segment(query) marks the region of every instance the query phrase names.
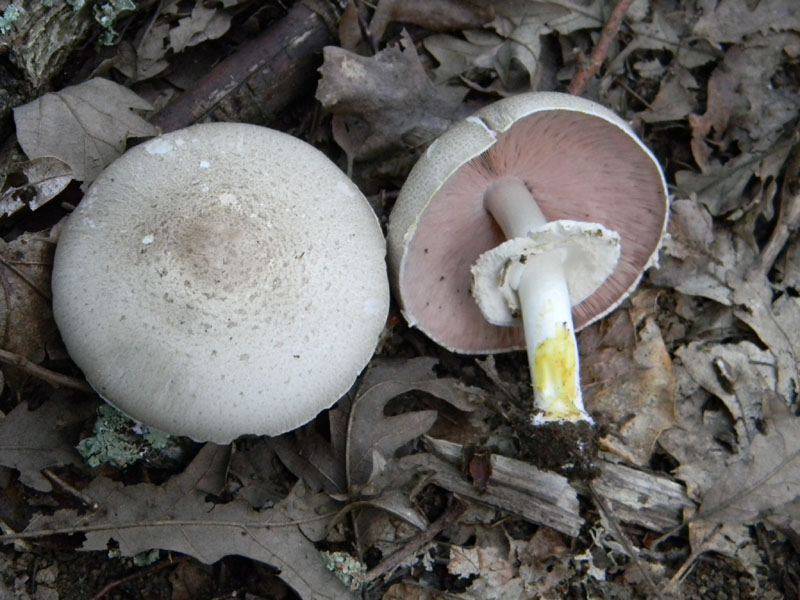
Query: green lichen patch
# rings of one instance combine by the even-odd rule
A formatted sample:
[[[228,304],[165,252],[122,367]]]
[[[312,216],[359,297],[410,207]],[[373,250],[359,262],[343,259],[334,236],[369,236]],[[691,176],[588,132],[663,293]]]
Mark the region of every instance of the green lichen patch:
[[[81,440],[76,449],[91,467],[108,465],[118,468],[124,468],[142,459],[167,447],[170,436],[162,432],[150,429],[130,419],[109,405],[103,405],[98,410],[98,418],[95,423],[93,436]]]

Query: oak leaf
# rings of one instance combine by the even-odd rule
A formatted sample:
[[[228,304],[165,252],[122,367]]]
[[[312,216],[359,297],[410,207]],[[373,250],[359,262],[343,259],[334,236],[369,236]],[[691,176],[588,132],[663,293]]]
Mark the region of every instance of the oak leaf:
[[[74,447],[77,435],[82,423],[94,413],[97,405],[97,401],[80,401],[74,398],[49,400],[34,410],[30,408],[27,402],[23,402],[11,411],[0,423],[0,464],[19,470],[22,483],[40,492],[49,492],[52,488],[52,483],[40,472],[45,468],[69,465],[81,466],[83,462]]]
[[[61,509],[53,515],[34,517],[25,532],[66,531],[83,532],[87,537],[80,550],[106,550],[112,539],[123,556],[131,556],[150,549],[157,548],[189,554],[204,563],[212,563],[228,555],[242,555],[271,565],[280,570],[279,576],[303,598],[311,600],[347,599],[353,597],[326,568],[321,555],[301,531],[298,522],[319,517],[312,510],[301,516],[295,502],[289,514],[292,494],[269,510],[257,511],[244,501],[237,500],[224,504],[214,503],[207,495],[219,492],[220,482],[229,461],[229,448],[207,444],[185,470],[161,485],[142,483],[128,486],[101,476],[96,478],[83,492],[100,506],[97,510],[83,514],[71,509]]]
[[[27,156],[31,159],[47,156],[53,156],[68,164],[72,170],[74,178],[88,183],[94,179],[103,168],[124,152],[127,138],[152,136],[158,133],[157,129],[133,111],[152,109],[150,104],[130,90],[107,79],[95,78],[77,85],[67,87],[57,92],[48,93],[27,104],[14,108],[14,115],[19,142]]]

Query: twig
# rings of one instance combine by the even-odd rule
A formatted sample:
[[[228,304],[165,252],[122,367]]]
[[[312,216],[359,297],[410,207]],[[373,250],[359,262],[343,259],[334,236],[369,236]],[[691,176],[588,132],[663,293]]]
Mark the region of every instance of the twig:
[[[125,584],[145,577],[169,567],[176,566],[189,560],[189,556],[181,555],[173,559],[174,558],[170,558],[148,568],[140,570],[135,573],[112,582],[107,585],[89,600],[99,600],[104,597],[116,588]]]
[[[6,350],[0,349],[0,363],[8,364],[22,369],[25,373],[42,380],[55,387],[63,387],[89,393],[95,393],[93,389],[83,380],[59,373],[38,365],[21,355]]]
[[[41,471],[47,478],[77,499],[93,512],[99,509],[99,503],[80,491],[60,477],[49,468],[46,468]]]
[[[409,556],[413,556],[440,533],[454,523],[466,509],[466,505],[458,500],[453,498],[444,513],[424,531],[416,535],[400,549],[390,555],[376,566],[366,572],[365,576],[367,581],[372,581],[403,563]]]
[[[584,93],[590,79],[596,75],[607,56],[612,42],[615,38],[621,26],[624,17],[634,0],[619,0],[602,30],[598,41],[589,60],[582,64],[571,81],[568,90],[570,94],[580,95]]]
[[[248,529],[258,529],[294,526],[329,519],[337,515],[339,511],[334,511],[308,518],[286,521],[259,521],[251,522],[204,520],[200,519],[190,520],[164,520],[142,521],[127,523],[108,523],[96,525],[79,525],[71,527],[43,530],[34,530],[0,535],[0,544],[19,540],[38,539],[58,535],[70,535],[78,533],[87,533],[114,530],[114,531],[147,527],[180,527],[184,528],[197,527],[208,528],[212,527],[229,528],[238,528],[247,533]]]
[[[232,120],[256,123],[264,123],[294,100],[296,96],[314,84],[322,48],[333,41],[332,27],[338,18],[338,3],[301,0],[292,5],[287,14],[251,40],[245,43],[233,54],[224,59],[151,119],[152,123],[167,132],[204,120]]]
[[[40,287],[34,282],[23,272],[13,264],[0,256],[0,264],[2,264],[20,278],[27,284],[39,295],[46,301],[52,301],[52,296],[48,291]]]

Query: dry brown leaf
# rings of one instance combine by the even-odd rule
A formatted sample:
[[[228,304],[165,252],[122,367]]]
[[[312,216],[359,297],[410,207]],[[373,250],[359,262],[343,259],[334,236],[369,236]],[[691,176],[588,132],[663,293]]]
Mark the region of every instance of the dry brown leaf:
[[[385,30],[390,23],[401,23],[418,25],[430,31],[449,31],[480,27],[489,21],[493,15],[492,6],[485,2],[465,2],[461,0],[380,0],[370,22],[369,30],[376,42],[382,40]]]
[[[0,301],[0,348],[20,355],[37,364],[42,362],[60,339],[53,319],[50,298],[50,273],[56,241],[43,233],[27,233],[8,243],[0,240],[0,282],[2,297]],[[3,365],[2,369],[8,384],[17,390],[30,376],[15,367]]]
[[[322,76],[315,95],[326,110],[334,114],[333,125],[334,138],[347,154],[350,161],[374,160],[381,159],[411,163],[418,152],[468,112],[462,105],[440,96],[425,72],[410,38],[406,34],[398,45],[388,47],[373,57],[363,57],[334,46],[324,48],[324,62],[320,70]]]
[[[441,594],[437,594],[433,590],[423,588],[416,584],[395,583],[388,588],[383,596],[382,600],[437,600],[441,598]]]
[[[697,518],[713,524],[748,525],[771,514],[779,514],[800,498],[800,419],[790,412],[784,400],[766,392],[762,395],[766,431],[755,435],[749,445],[744,445],[740,454],[728,467],[714,486],[705,493]]]
[[[763,183],[775,180],[792,146],[777,142],[773,147],[763,153],[756,154],[748,152],[739,155],[723,165],[713,164],[704,175],[686,170],[677,172],[675,176],[678,190],[685,197],[695,195],[698,201],[707,208],[713,216],[727,216],[736,218],[749,208],[746,190],[754,180]]]
[[[192,10],[190,16],[180,19],[178,26],[169,31],[170,47],[177,53],[182,51],[187,47],[193,46],[208,40],[217,39],[226,33],[230,27],[231,19],[230,15],[212,8],[207,8],[202,5],[203,0],[197,0],[196,6]]]
[[[0,216],[9,216],[26,207],[33,211],[44,205],[63,191],[73,178],[72,171],[66,163],[54,157],[42,157],[18,165],[14,172],[6,174],[5,178],[0,180]]]
[[[473,410],[482,392],[451,379],[438,379],[432,371],[437,361],[429,358],[419,358],[410,360],[377,362],[369,369],[360,384],[353,403],[343,399],[329,414],[331,428],[330,443],[311,427],[274,439],[272,443],[281,459],[290,470],[314,489],[324,489],[332,494],[348,494],[364,486],[381,471],[381,464],[391,459],[395,451],[403,445],[425,433],[433,424],[437,416],[435,410],[420,410],[388,416],[384,412],[387,404],[395,397],[413,390],[425,392],[446,401],[460,410]]]
[[[656,285],[672,288],[684,294],[708,298],[727,306],[733,305],[733,293],[727,281],[729,273],[752,263],[756,258],[752,248],[722,225],[715,224],[709,211],[695,200],[678,198],[672,201],[670,208],[669,236],[665,241],[661,267],[649,276]]]
[[[574,574],[574,568],[570,564],[570,559],[572,552],[561,534],[547,528],[539,528],[517,554],[520,562],[519,570],[521,578],[525,581],[526,590],[534,597],[544,597],[562,589],[569,577]]]
[[[762,417],[761,404],[764,394],[775,393],[777,384],[775,362],[774,358],[770,352],[760,349],[750,342],[744,341],[737,344],[708,344],[693,342],[677,349],[676,353],[689,373],[697,382],[723,402],[730,413],[736,434],[742,445],[746,446],[755,436]]]
[[[425,48],[439,63],[433,71],[434,80],[441,93],[461,101],[471,90],[481,90],[491,94],[506,95],[554,85],[555,71],[553,65],[556,59],[553,44],[543,44],[541,38],[551,30],[538,21],[521,23],[507,38],[489,29],[464,30],[461,36],[438,34],[426,37],[423,41]],[[486,86],[487,76],[491,78],[491,82]]]
[[[644,122],[659,122],[681,120],[694,111],[697,102],[695,90],[699,87],[696,80],[689,70],[679,65],[663,79],[660,85],[658,93],[646,110],[636,116]]]
[[[796,551],[800,551],[800,502],[795,502],[780,513],[771,515],[766,518],[767,522],[774,526],[790,540]]]
[[[147,28],[141,40],[136,44],[123,40],[118,46],[118,52],[114,67],[135,83],[155,76],[164,71],[170,64],[165,60],[169,45],[168,42],[170,27],[168,23],[157,22]]]
[[[122,555],[131,556],[150,549],[159,548],[188,554],[207,564],[213,563],[225,556],[235,554],[248,557],[271,565],[280,571],[279,576],[303,598],[318,600],[344,599],[353,597],[327,569],[320,554],[299,529],[297,521],[319,518],[313,511],[299,518],[296,505],[290,517],[286,506],[288,499],[269,510],[255,511],[245,502],[237,500],[226,504],[216,504],[206,499],[228,462],[229,448],[207,444],[183,473],[174,476],[161,486],[145,483],[129,486],[98,476],[83,492],[99,504],[98,510],[82,515],[71,509],[57,511],[54,515],[35,517],[26,528],[27,532],[57,529],[72,529],[85,532],[86,538],[80,550],[106,550],[111,540],[115,541]]]
[[[246,500],[252,507],[259,510],[279,501],[285,494],[285,482],[282,477],[283,471],[267,438],[259,437],[247,445],[245,449],[239,448],[232,456],[228,471],[228,488],[238,498]]]
[[[480,73],[493,65],[497,52],[498,47],[503,43],[503,39],[495,33],[481,30],[477,32],[465,32],[464,37],[442,34],[436,34],[426,37],[423,41],[424,48],[433,56],[438,63],[437,67],[433,70],[434,82],[440,87],[454,81],[462,75],[469,80],[477,80]],[[469,90],[463,85],[464,95]]]
[[[565,35],[584,29],[599,28],[604,22],[604,6],[602,0],[500,0],[491,3],[497,15],[492,25],[501,35],[510,33],[516,25],[525,22],[537,21],[558,32]]]
[[[776,266],[779,270],[780,281],[784,289],[788,289],[792,293],[800,292],[800,237],[796,236],[792,236],[786,246],[786,251],[778,260]]]
[[[546,72],[556,58],[544,56],[543,37],[556,31],[565,35],[581,29],[596,28],[602,24],[602,3],[595,0],[588,2],[574,2],[569,0],[535,1],[504,0],[490,3],[496,17],[482,29],[467,29],[458,36],[429,36],[424,42],[426,48],[440,64],[434,71],[437,84],[455,81],[457,77],[469,81],[469,87],[461,80],[463,94],[471,88],[480,88],[503,95],[538,88],[546,77],[555,75]],[[484,80],[487,72],[496,74],[496,78],[489,86],[483,86],[477,82]]]
[[[675,584],[685,577],[689,569],[701,554],[708,552],[716,552],[725,556],[738,559],[742,567],[748,571],[755,579],[757,569],[763,565],[748,528],[740,525],[724,525],[720,526],[702,522],[692,522],[688,524],[689,534],[689,541],[691,545],[692,551],[689,557],[673,576],[667,591],[674,589]]]
[[[691,145],[694,158],[701,170],[705,172],[708,168],[712,150],[705,138],[711,138],[711,130],[715,131],[714,141],[718,144],[726,130],[731,117],[741,99],[737,91],[741,81],[741,67],[744,60],[744,52],[739,46],[732,46],[727,53],[723,62],[714,71],[709,78],[706,105],[706,112],[702,115],[691,114],[688,119],[692,129],[692,140]]]
[[[800,300],[787,294],[780,295],[773,300],[771,286],[766,276],[758,275],[753,278],[742,279],[740,273],[734,271],[729,274],[728,281],[734,291],[735,315],[738,319],[749,326],[775,357],[777,372],[777,393],[781,395],[786,403],[791,401],[800,390],[800,340],[796,334],[800,329]]]
[[[608,426],[609,433],[600,440],[601,447],[616,454],[626,461],[641,466],[648,465],[653,448],[661,432],[674,424],[675,385],[670,358],[653,315],[654,295],[654,291],[644,291],[633,297],[634,309],[620,312],[580,333],[581,363],[581,377],[585,392],[584,400],[589,411]]]
[[[746,2],[742,0],[702,0],[702,12],[692,32],[696,35],[707,38],[714,42],[740,42],[743,37],[756,33],[768,33],[774,31],[800,30],[800,3],[781,0],[760,0],[756,2]]]
[[[423,358],[393,364],[389,363],[379,364],[372,368],[365,377],[350,410],[346,454],[348,481],[351,488],[366,485],[380,469],[380,461],[390,459],[401,446],[427,432],[437,418],[437,412],[433,410],[423,410],[386,417],[385,408],[393,398],[413,390],[426,392],[451,403],[462,410],[470,407],[469,400],[475,401],[475,390],[471,391],[454,379],[440,380],[431,372],[436,360]]]
[[[83,401],[73,398],[53,398],[34,410],[30,410],[27,401],[20,404],[0,421],[0,464],[19,470],[22,483],[38,491],[49,492],[52,488],[51,482],[41,474],[42,469],[66,465],[83,466],[83,461],[74,448],[80,426],[95,413],[97,401]]]
[[[782,49],[788,42],[788,34],[776,34],[769,37],[757,37],[744,44],[730,47],[724,57],[709,78],[705,114],[691,114],[688,119],[692,129],[691,147],[696,162],[705,176],[693,178],[681,172],[676,178],[683,193],[702,190],[701,201],[705,202],[715,215],[740,208],[742,200],[748,199],[741,193],[751,177],[755,175],[763,180],[778,173],[763,173],[763,159],[783,146],[778,140],[785,130],[793,130],[792,124],[800,107],[800,97],[790,88],[771,84],[777,74],[786,67],[787,58]],[[727,189],[728,195],[706,201],[710,188],[720,184]],[[720,177],[729,179],[718,183]]]
[[[702,388],[689,374],[679,359],[673,364],[677,383],[677,397],[681,399],[677,404],[677,424],[663,433],[659,439],[659,445],[680,464],[673,471],[673,475],[685,483],[688,497],[699,502],[719,477],[731,456],[730,444],[726,438],[732,436],[729,416],[722,411],[709,406],[710,394]]]
[[[630,24],[630,29],[633,34],[632,38],[621,51],[614,56],[608,67],[608,72],[622,74],[626,69],[626,65],[634,52],[644,50],[661,52],[666,51],[677,55],[688,46],[681,39],[685,33],[681,31],[685,26],[679,17],[668,20],[663,11],[653,10],[651,20],[641,20]],[[700,64],[712,60],[714,55],[705,56]]]
[[[374,543],[376,533],[382,529],[386,516],[391,515],[423,530],[428,521],[412,503],[407,491],[412,485],[413,469],[395,469],[394,453],[403,445],[419,437],[431,428],[438,415],[436,410],[417,410],[388,416],[385,412],[387,404],[397,396],[413,391],[421,391],[445,401],[461,410],[473,410],[480,391],[466,386],[452,379],[438,379],[432,371],[436,361],[427,357],[408,360],[379,362],[370,367],[361,382],[352,403],[345,397],[329,412],[330,441],[325,440],[313,426],[272,440],[273,447],[286,467],[313,489],[323,489],[338,500],[358,503],[345,505],[337,519],[352,509],[357,541],[361,552]]]
[[[522,600],[530,597],[518,573],[516,550],[502,529],[477,527],[474,547],[451,546],[447,569],[449,573],[463,579],[471,579],[470,586],[460,597],[465,599],[486,600]]]
[[[127,138],[152,136],[158,133],[157,129],[136,114],[133,110],[149,110],[151,105],[130,90],[107,79],[95,78],[80,84],[64,88],[58,92],[48,93],[27,104],[14,108],[14,115],[19,142],[29,159],[50,156],[58,158],[70,166],[75,178],[87,183],[93,180],[100,171],[124,151]]]

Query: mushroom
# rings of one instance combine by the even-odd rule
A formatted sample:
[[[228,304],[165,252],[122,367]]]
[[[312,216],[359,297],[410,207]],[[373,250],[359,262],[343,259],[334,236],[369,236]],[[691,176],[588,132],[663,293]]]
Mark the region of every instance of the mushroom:
[[[56,253],[52,279],[54,316],[69,353],[95,390],[118,409],[150,427],[199,440],[226,443],[243,434],[277,435],[302,425],[342,397],[371,357],[388,313],[389,289],[385,263],[385,244],[376,216],[356,186],[317,149],[287,134],[248,124],[210,123],[175,131],[139,145],[116,160],[94,182],[62,230]]]
[[[561,93],[529,93],[511,97],[485,107],[438,138],[415,165],[401,191],[390,218],[388,238],[390,265],[399,302],[408,322],[451,351],[466,353],[494,353],[527,347],[534,397],[533,423],[592,422],[582,403],[575,331],[611,312],[636,287],[645,269],[654,264],[667,221],[667,190],[658,162],[622,119],[594,102]]]

